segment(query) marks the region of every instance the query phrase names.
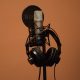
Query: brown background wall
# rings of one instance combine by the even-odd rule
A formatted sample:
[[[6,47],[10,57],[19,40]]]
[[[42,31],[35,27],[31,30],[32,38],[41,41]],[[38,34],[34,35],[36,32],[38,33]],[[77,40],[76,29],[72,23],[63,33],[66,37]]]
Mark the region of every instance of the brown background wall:
[[[25,48],[25,42],[28,35],[28,30],[23,23],[21,18],[22,12],[24,8],[31,4],[33,4],[37,5],[41,7],[45,15],[45,18],[44,25],[46,25],[51,22],[52,28],[54,28],[59,35],[62,43],[62,47],[61,62],[57,65],[56,70],[56,74],[57,80],[80,80],[80,57],[79,59],[80,53],[80,16],[80,1],[78,0],[0,0],[0,80],[37,80],[38,74],[38,67],[37,69],[34,65],[32,66],[28,63]],[[49,68],[47,68],[47,74],[48,80],[52,80],[53,76],[53,67]]]

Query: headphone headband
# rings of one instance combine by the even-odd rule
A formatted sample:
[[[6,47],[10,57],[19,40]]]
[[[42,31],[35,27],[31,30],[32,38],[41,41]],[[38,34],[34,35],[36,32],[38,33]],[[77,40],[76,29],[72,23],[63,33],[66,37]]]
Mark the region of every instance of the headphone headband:
[[[43,34],[45,38],[49,33],[52,37],[53,37],[57,44],[58,50],[58,55],[62,54],[61,53],[61,43],[59,37],[54,33],[56,32],[51,31],[53,30],[47,29],[43,31],[42,34],[42,36]]]

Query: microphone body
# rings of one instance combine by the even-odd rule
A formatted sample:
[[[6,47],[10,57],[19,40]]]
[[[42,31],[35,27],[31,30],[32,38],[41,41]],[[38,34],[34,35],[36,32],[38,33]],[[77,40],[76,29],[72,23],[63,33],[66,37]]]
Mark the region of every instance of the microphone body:
[[[42,36],[43,26],[43,18],[42,11],[34,11],[34,27],[30,29],[29,33],[30,31],[30,46],[42,46],[45,40],[43,34]]]

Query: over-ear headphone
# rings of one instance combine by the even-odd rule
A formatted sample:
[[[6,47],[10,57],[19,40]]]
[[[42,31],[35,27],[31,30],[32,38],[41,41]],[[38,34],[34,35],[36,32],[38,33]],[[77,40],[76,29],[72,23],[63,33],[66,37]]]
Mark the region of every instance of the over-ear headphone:
[[[53,37],[57,45],[57,48],[51,47],[48,49],[46,53],[43,53],[43,51],[41,51],[41,49],[37,47],[33,48],[30,50],[29,49],[29,43],[27,40],[26,47],[26,52],[28,56],[28,60],[30,64],[34,64],[39,67],[44,65],[49,66],[51,66],[55,64],[58,64],[60,60],[61,48],[61,43],[59,38],[55,32],[49,29],[47,29],[43,31],[42,34],[42,36],[43,34],[45,38],[49,33],[52,37]]]

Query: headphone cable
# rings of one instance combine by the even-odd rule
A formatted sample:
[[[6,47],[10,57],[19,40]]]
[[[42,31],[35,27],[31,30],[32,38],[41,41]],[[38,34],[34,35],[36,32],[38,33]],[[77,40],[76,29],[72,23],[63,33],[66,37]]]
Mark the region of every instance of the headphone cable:
[[[41,66],[39,69],[39,73],[38,80],[40,80],[41,72]]]
[[[56,74],[55,70],[56,66],[56,62],[54,65],[54,80],[56,80]]]

